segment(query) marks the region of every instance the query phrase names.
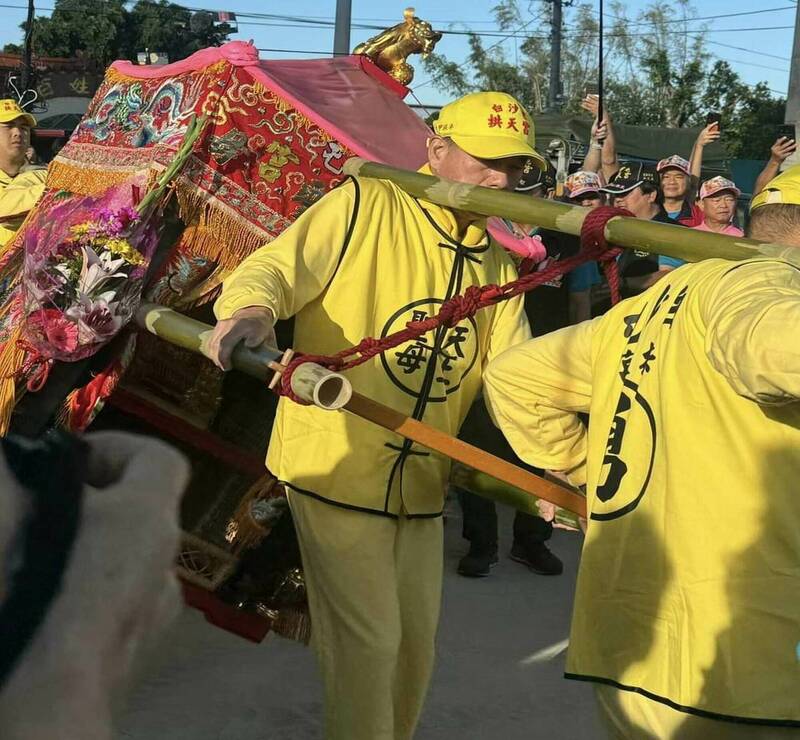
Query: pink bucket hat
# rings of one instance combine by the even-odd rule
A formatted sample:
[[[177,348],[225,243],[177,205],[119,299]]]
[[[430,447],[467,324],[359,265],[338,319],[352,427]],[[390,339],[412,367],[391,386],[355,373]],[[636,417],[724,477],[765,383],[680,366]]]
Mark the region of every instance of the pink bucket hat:
[[[677,169],[687,175],[691,175],[691,166],[689,161],[678,155],[671,155],[671,156],[661,160],[658,164],[656,170],[660,173],[665,170],[671,168]]]
[[[721,176],[716,176],[703,183],[700,190],[700,199],[702,200],[723,191],[732,191],[738,198],[741,194],[740,190],[733,181]]]
[[[600,193],[602,186],[599,176],[595,172],[583,171],[577,171],[571,175],[566,179],[565,186],[566,195],[570,198],[576,198],[586,193],[593,192]]]

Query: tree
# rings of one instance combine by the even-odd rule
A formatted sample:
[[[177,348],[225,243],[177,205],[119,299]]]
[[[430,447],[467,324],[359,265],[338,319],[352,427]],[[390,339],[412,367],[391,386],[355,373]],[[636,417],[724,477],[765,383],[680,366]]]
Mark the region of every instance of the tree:
[[[705,43],[705,27],[698,24],[689,0],[669,4],[659,0],[631,19],[624,4],[617,0],[611,3],[611,25],[604,37],[605,98],[617,121],[636,125],[674,127],[703,125],[708,111],[721,112],[726,142],[731,157],[763,158],[777,135],[777,127],[782,121],[785,100],[772,97],[765,83],[752,87],[745,85],[726,61],[712,62]],[[550,39],[538,32],[527,35],[516,48],[516,59],[512,64],[501,42],[487,47],[477,35],[469,36],[470,54],[462,66],[440,55],[431,55],[425,66],[434,83],[441,89],[459,95],[475,90],[498,89],[517,96],[531,111],[543,111],[550,63]],[[568,13],[562,48],[563,112],[568,115],[580,113],[580,102],[588,84],[596,80],[598,48],[598,30],[596,13],[591,5],[579,4]],[[549,19],[550,5],[542,0],[531,7],[535,17],[526,23],[516,0],[503,0],[492,10],[499,28],[511,35],[525,34],[528,27],[541,28]]]
[[[42,56],[74,57],[79,54],[95,67],[104,67],[116,58],[122,43],[126,13],[123,0],[58,0],[50,17],[39,16],[34,20],[33,41],[35,53]]]
[[[212,14],[205,11],[195,12],[166,0],[139,0],[131,10],[127,9],[125,0],[56,0],[51,17],[39,16],[34,20],[33,35],[34,53],[40,56],[74,57],[79,56],[88,61],[91,66],[102,69],[115,59],[124,58],[135,61],[139,52],[147,49],[166,53],[171,61],[182,59],[200,48],[222,44],[233,30],[228,24],[215,24]]]
[[[167,53],[170,60],[175,61],[186,57],[200,49],[223,44],[233,29],[226,24],[215,25],[212,13],[201,11],[194,12],[164,0],[157,2],[150,0],[139,0],[127,17],[129,41],[125,50],[127,58],[135,59],[137,52],[146,49]]]

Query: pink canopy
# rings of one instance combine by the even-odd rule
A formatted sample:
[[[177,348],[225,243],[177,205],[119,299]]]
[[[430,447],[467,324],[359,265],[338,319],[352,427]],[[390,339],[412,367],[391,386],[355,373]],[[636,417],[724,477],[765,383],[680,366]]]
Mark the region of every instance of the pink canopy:
[[[205,49],[184,60],[169,65],[148,67],[120,61],[112,66],[122,74],[138,78],[166,77],[200,69],[222,59],[243,68],[256,80],[283,97],[302,113],[348,148],[365,158],[406,169],[416,169],[426,161],[425,142],[431,131],[416,113],[402,101],[409,90],[398,83],[364,57],[356,56],[292,61],[288,60],[261,61],[254,45],[235,40],[218,48]]]

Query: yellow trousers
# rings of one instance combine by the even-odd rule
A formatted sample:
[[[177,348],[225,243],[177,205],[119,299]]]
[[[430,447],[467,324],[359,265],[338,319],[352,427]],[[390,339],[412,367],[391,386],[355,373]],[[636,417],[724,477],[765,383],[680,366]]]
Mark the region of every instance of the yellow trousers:
[[[392,519],[336,507],[290,491],[289,500],[300,544],[312,622],[312,641],[322,674],[325,692],[326,740],[406,740],[412,738],[425,698],[434,663],[435,638],[441,602],[443,548],[442,519]]]
[[[771,727],[716,720],[687,714],[633,692],[619,690],[611,686],[597,684],[595,688],[598,710],[612,740],[800,740],[800,728]]]

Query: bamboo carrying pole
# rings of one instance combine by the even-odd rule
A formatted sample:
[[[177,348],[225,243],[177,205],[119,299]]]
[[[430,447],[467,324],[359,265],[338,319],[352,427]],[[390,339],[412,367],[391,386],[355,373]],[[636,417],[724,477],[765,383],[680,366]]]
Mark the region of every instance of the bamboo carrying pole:
[[[452,437],[431,426],[413,419],[397,411],[356,393],[349,394],[342,386],[350,387],[347,379],[310,362],[297,367],[293,375],[293,390],[307,401],[316,402],[314,394],[304,387],[303,381],[295,384],[295,376],[307,366],[311,366],[310,375],[320,377],[318,370],[324,371],[320,382],[330,384],[329,388],[316,393],[323,398],[336,398],[335,403],[316,404],[328,409],[342,408],[358,416],[471,467],[484,472],[509,486],[491,497],[525,511],[531,510],[531,494],[584,517],[586,513],[584,497],[564,487],[539,477],[473,446]],[[136,321],[139,326],[162,339],[185,349],[208,356],[207,349],[213,327],[156,304],[143,303],[137,312]],[[284,368],[279,362],[282,353],[263,347],[252,350],[240,344],[233,353],[232,361],[235,368],[265,382],[275,372],[281,372]]]
[[[357,158],[352,158],[344,164],[344,170],[348,175],[389,180],[411,195],[458,210],[489,216],[497,216],[525,224],[535,224],[540,227],[579,236],[587,209],[531,196],[456,182],[430,175],[398,169]],[[690,229],[679,226],[625,217],[617,217],[609,220],[604,233],[609,244],[673,257],[692,262],[715,257],[738,261],[763,255],[796,261],[796,248]]]
[[[143,302],[136,313],[136,323],[145,330],[172,344],[208,357],[208,342],[213,331],[213,327],[157,304]],[[352,388],[349,382],[343,375],[333,372],[314,363],[303,363],[292,375],[292,390],[302,399],[326,410],[337,410],[345,406],[352,396]],[[285,368],[280,363],[283,353],[264,347],[249,349],[240,343],[233,352],[232,362],[236,368],[258,379],[265,380]]]

